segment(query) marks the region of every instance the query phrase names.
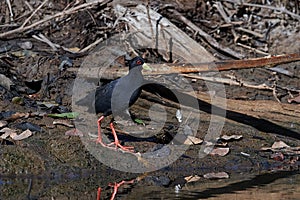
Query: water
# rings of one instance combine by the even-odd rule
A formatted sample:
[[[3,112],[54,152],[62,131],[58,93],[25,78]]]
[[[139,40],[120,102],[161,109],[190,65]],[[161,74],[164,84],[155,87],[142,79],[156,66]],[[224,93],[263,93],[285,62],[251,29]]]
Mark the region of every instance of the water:
[[[117,194],[118,199],[207,199],[220,199],[224,200],[247,199],[266,199],[270,200],[287,199],[300,199],[300,171],[282,171],[276,172],[260,174],[231,174],[229,179],[213,180],[207,180],[201,177],[200,181],[184,184],[180,190],[176,191],[174,186],[165,187],[149,185],[145,182],[141,181],[131,185],[126,185],[125,188],[120,188]],[[86,177],[82,178],[77,178],[53,180],[48,180],[41,177],[28,177],[18,178],[0,177],[1,195],[1,200],[18,199],[82,199],[84,194],[84,199],[96,199],[97,195],[97,188],[102,183],[99,183],[100,177],[98,179]],[[102,199],[109,199],[113,189],[109,187],[103,187],[103,191],[101,195]]]
[[[183,187],[177,194],[174,189],[173,191],[169,188],[161,191],[157,190],[156,191],[148,192],[149,195],[147,199],[217,199],[227,200],[240,199],[266,199],[270,200],[287,199],[300,199],[300,172],[277,172],[275,173],[271,173],[252,176],[240,174],[238,175],[233,175],[230,179],[222,180],[207,180],[201,179],[198,181],[193,183],[189,183]],[[140,196],[136,198],[133,196],[128,199],[139,199]]]

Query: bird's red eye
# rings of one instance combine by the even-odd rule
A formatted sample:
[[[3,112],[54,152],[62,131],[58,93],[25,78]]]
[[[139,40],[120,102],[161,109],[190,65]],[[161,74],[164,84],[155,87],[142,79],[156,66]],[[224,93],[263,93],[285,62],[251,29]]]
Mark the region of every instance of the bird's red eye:
[[[141,60],[137,60],[136,63],[137,65],[141,65],[142,63],[142,61]]]

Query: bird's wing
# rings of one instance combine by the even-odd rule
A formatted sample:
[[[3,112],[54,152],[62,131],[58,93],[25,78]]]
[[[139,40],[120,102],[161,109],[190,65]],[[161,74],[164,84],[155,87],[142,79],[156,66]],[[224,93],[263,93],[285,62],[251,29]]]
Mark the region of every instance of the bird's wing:
[[[108,83],[97,88],[95,94],[95,109],[96,113],[104,113],[104,115],[108,115],[111,111],[111,100],[113,91],[118,81],[116,80],[113,81]]]
[[[110,97],[113,91],[113,90],[117,83],[117,80],[113,80],[115,81],[112,81],[106,84],[101,86],[96,89],[96,93],[95,94],[96,96],[101,98],[102,97]]]

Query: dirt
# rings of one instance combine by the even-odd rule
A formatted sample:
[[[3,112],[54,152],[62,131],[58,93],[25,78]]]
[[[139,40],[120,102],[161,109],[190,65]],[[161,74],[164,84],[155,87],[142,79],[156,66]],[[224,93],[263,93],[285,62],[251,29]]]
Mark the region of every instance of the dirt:
[[[28,122],[41,127],[41,131],[34,131],[32,136],[20,141],[15,141],[10,138],[1,140],[0,151],[0,171],[1,199],[21,199],[26,198],[47,199],[55,197],[57,199],[80,199],[84,195],[86,199],[96,199],[97,188],[101,186],[104,199],[109,197],[112,191],[109,183],[119,182],[123,180],[133,180],[137,181],[121,191],[124,199],[137,191],[142,191],[143,187],[158,187],[162,189],[171,188],[178,184],[185,185],[184,177],[196,174],[200,176],[212,172],[226,172],[232,176],[239,174],[249,175],[282,171],[298,172],[300,163],[297,153],[284,153],[284,159],[277,158],[272,151],[262,151],[261,147],[271,147],[274,142],[283,141],[291,147],[300,147],[299,137],[286,137],[286,135],[299,135],[299,121],[287,122],[279,120],[275,122],[261,115],[254,116],[243,113],[239,115],[229,111],[220,135],[243,135],[242,139],[226,141],[219,140],[216,147],[227,146],[231,151],[225,156],[210,155],[200,158],[199,151],[203,145],[191,145],[173,163],[148,173],[134,173],[119,171],[104,164],[98,160],[108,159],[114,163],[121,162],[126,167],[149,167],[144,154],[148,152],[150,156],[155,156],[155,150],[167,146],[166,151],[162,151],[162,160],[166,159],[177,150],[176,142],[183,140],[174,138],[180,131],[185,133],[184,124],[193,127],[193,120],[199,120],[200,124],[194,137],[204,139],[209,129],[211,115],[204,103],[199,105],[200,118],[191,114],[189,123],[184,122],[182,127],[176,118],[177,104],[172,100],[144,90],[140,98],[131,108],[131,112],[134,117],[142,120],[145,125],[135,124],[133,125],[146,134],[148,130],[151,137],[137,138],[124,134],[119,134],[122,144],[132,146],[143,155],[121,152],[101,147],[92,135],[97,135],[97,115],[92,115],[93,121],[83,122],[92,127],[92,131],[81,129],[83,136],[72,136],[64,134],[72,128],[61,125],[52,125],[54,120],[46,114],[72,112],[72,95],[74,82],[76,78],[76,71],[67,70],[67,68],[79,68],[87,53],[72,54],[62,49],[55,51],[46,44],[31,37],[35,31],[42,33],[53,42],[65,47],[82,49],[99,38],[105,39],[126,29],[126,25],[123,21],[113,26],[117,19],[109,3],[74,13],[68,17],[57,18],[38,28],[5,37],[0,42],[0,72],[14,83],[9,89],[0,84],[0,119],[8,122],[7,128],[15,128],[19,123]],[[263,56],[255,51],[235,45],[240,42],[272,54],[294,53],[299,51],[299,21],[285,15],[270,15],[277,28],[264,40],[257,39],[250,34],[240,33],[238,38],[234,38],[233,29],[223,26],[218,32],[217,27],[225,24],[222,18],[212,5],[214,1],[170,1],[163,3],[151,1],[161,14],[187,33],[219,58],[232,58],[227,54],[214,49],[184,24],[168,13],[167,7],[175,8],[198,26],[201,27],[220,43],[242,53],[247,57]],[[279,66],[294,74],[289,76],[266,69],[249,69],[221,72],[222,77],[232,76],[239,80],[258,84],[277,85],[276,95],[273,90],[265,90],[225,85],[226,99],[245,101],[278,101],[282,104],[287,104],[290,97],[299,95],[300,81],[300,71],[299,62]],[[68,2],[74,6],[72,1],[63,2],[50,1],[47,6],[38,12],[31,21],[42,19],[46,15],[50,15],[66,7]],[[160,106],[156,112],[162,107],[166,110],[167,116],[163,127],[157,132],[149,116],[149,110],[154,109],[153,105]],[[263,22],[255,21],[250,25],[265,32],[269,28],[266,24],[268,13],[262,8],[252,8]],[[224,1],[224,5],[235,16],[236,21],[243,20],[243,15],[250,15],[250,9],[241,6],[235,7]],[[28,17],[28,13],[24,16],[26,4],[22,1],[12,1],[13,8],[18,24]],[[206,81],[187,79],[197,93],[209,95]],[[0,4],[1,13],[7,13],[0,18],[1,24],[9,24],[9,14],[5,1]],[[108,126],[109,119],[105,119],[102,129],[109,139],[113,139]],[[275,129],[264,127],[258,128],[257,124],[264,120],[264,125],[278,127],[287,132],[267,131]],[[29,115],[13,118],[9,111],[28,114]],[[42,80],[41,85],[30,87],[28,82]],[[160,56],[149,49],[149,60]],[[68,119],[68,123],[78,124],[82,120],[81,116],[75,120]],[[21,46],[26,42],[31,42],[33,47],[27,49]],[[8,31],[12,27],[1,27],[0,34]],[[116,124],[117,129],[120,133],[126,125]],[[158,123],[165,116],[156,113]],[[13,97],[21,97],[21,102],[13,102]],[[60,64],[64,61],[71,61],[71,66]],[[299,105],[295,104],[295,113],[299,113]],[[17,128],[17,133],[23,132]],[[29,3],[36,8],[33,2]],[[287,3],[286,8],[292,5]],[[243,41],[246,35],[248,39]]]

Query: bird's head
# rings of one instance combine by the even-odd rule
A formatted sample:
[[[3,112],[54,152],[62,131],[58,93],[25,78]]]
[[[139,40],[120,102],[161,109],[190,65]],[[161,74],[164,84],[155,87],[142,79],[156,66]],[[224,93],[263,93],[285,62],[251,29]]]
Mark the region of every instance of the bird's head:
[[[146,70],[151,70],[150,66],[145,63],[144,59],[138,56],[134,58],[129,61],[129,70],[130,70],[136,67],[140,67],[142,70],[142,68]]]

